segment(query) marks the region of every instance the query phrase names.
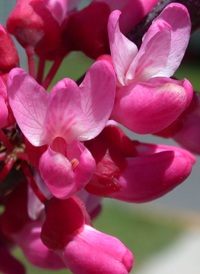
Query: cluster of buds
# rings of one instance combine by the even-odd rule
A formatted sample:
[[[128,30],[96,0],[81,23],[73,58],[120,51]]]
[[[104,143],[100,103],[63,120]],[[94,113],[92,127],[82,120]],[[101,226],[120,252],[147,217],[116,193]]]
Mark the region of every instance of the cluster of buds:
[[[188,177],[195,162],[194,156],[185,149],[163,145],[153,145],[129,139],[117,123],[121,124],[133,132],[141,134],[155,134],[165,137],[172,137],[176,140],[184,140],[181,136],[188,135],[188,127],[194,121],[199,121],[199,102],[188,79],[176,80],[171,78],[178,67],[184,55],[190,35],[191,27],[190,17],[186,7],[177,3],[169,4],[154,21],[144,36],[140,49],[125,36],[152,8],[159,0],[95,0],[89,5],[79,11],[80,0],[18,0],[7,20],[6,29],[0,25],[0,138],[1,142],[0,159],[1,166],[0,179],[0,202],[4,209],[0,216],[0,271],[6,274],[26,273],[23,265],[10,254],[15,245],[20,247],[28,261],[37,267],[52,270],[69,268],[72,273],[99,274],[125,274],[131,271],[133,263],[133,255],[118,239],[100,232],[93,228],[92,221],[101,212],[101,201],[104,196],[128,202],[140,203],[147,202],[162,196],[173,189]],[[65,56],[74,50],[81,51],[95,61],[86,73],[80,85],[68,78],[61,80],[47,93],[47,89]],[[12,34],[26,51],[29,71],[19,68],[19,58],[14,43],[8,33]],[[54,61],[52,67],[44,78],[45,63],[47,60]],[[40,59],[36,73],[35,54]],[[187,149],[193,151],[197,148],[185,145]],[[191,136],[196,129],[191,129]]]

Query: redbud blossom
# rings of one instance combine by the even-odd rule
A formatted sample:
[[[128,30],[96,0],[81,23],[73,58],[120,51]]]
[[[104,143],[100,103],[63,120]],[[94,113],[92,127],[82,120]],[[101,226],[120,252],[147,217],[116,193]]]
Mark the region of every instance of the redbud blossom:
[[[114,103],[115,87],[116,85],[114,72],[111,65],[104,61],[98,61],[89,69],[80,87],[70,79],[66,78],[56,84],[49,94],[32,78],[24,71],[20,69],[12,70],[9,75],[8,80],[8,90],[11,106],[20,128],[26,137],[33,146],[39,147],[47,145],[47,148],[39,160],[39,169],[42,177],[53,195],[62,199],[69,197],[82,189],[90,180],[95,168],[95,162],[91,154],[81,142],[87,140],[91,139],[98,135],[105,125],[110,115]]]
[[[140,49],[138,50],[135,44],[128,40],[121,32],[119,28],[119,21],[120,11],[113,11],[109,18],[108,29],[112,60],[119,81],[117,90],[115,103],[111,118],[127,127],[129,129],[137,133],[144,134],[156,132],[164,128],[173,122],[188,106],[192,98],[193,90],[191,84],[186,80],[179,82],[169,79],[178,67],[182,59],[189,40],[191,25],[188,10],[182,5],[176,3],[168,5],[154,21],[145,35]],[[178,17],[178,20],[173,20]]]
[[[136,141],[132,141],[123,133],[121,129],[115,126],[107,126],[99,136],[92,140],[86,143],[97,163],[96,170],[91,180],[85,188],[89,192],[96,195],[105,196],[129,202],[135,202],[137,203],[150,201],[159,197],[160,197],[170,191],[185,180],[189,175],[195,162],[195,158],[186,150],[174,147],[159,145],[142,144]],[[112,143],[112,137],[115,136],[116,142]]]
[[[118,274],[124,273],[125,274],[129,273],[132,267],[133,259],[131,252],[117,239],[111,236],[101,233],[90,226],[87,213],[83,203],[75,196],[65,200],[53,199],[48,207],[47,216],[42,229],[41,236],[42,240],[47,247],[55,251],[63,260],[72,272],[75,274],[83,273],[84,274],[98,274],[100,269],[102,273],[109,274],[115,273]]]
[[[46,5],[43,0],[18,0],[13,10],[7,19],[7,28],[10,33],[14,35],[20,44],[26,49],[30,47],[39,53],[47,52],[54,49],[59,45],[61,32],[60,23],[55,19],[54,15],[50,9]]]

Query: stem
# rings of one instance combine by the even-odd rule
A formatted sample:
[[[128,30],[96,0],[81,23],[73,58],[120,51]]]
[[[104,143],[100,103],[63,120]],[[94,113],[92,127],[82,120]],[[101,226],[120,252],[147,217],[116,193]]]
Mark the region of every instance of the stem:
[[[40,57],[39,62],[37,76],[37,81],[40,85],[42,83],[44,72],[46,60],[44,57]]]
[[[17,154],[17,158],[23,160],[27,161],[28,163],[29,159],[27,154],[22,152],[18,152]]]
[[[0,161],[4,161],[7,157],[7,153],[6,152],[2,152],[1,154],[0,152]]]
[[[35,68],[34,53],[34,48],[30,46],[29,46],[25,49],[26,51],[26,52],[28,59],[28,64],[29,72],[30,76],[32,76],[35,80],[36,78],[35,72]]]
[[[61,56],[57,57],[52,66],[42,85],[45,88],[43,89],[47,89],[49,86],[54,77],[62,62],[64,57],[59,57]]]
[[[9,158],[8,159],[8,160],[5,164],[3,168],[0,173],[0,184],[3,180],[8,174],[12,168],[15,162],[13,158],[11,157]]]
[[[14,147],[10,141],[7,137],[5,133],[4,133],[2,129],[0,129],[0,139],[3,143],[5,147],[6,147],[9,152],[12,152],[14,148]]]
[[[22,170],[29,184],[33,190],[38,199],[44,204],[48,201],[47,199],[40,190],[37,185],[31,173],[29,168],[28,168],[26,164],[23,164],[22,166]]]

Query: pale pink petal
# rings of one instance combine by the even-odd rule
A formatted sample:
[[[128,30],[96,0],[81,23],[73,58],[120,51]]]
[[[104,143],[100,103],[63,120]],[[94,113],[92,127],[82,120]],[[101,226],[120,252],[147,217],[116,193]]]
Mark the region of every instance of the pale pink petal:
[[[115,69],[116,74],[119,81],[122,85],[125,85],[125,77],[126,73],[129,68],[131,63],[135,57],[138,51],[137,46],[123,35],[120,30],[119,27],[119,19],[121,12],[117,10],[112,12],[109,18],[108,25],[108,32],[110,47],[113,62]]]
[[[24,70],[16,68],[12,70],[9,74],[8,79],[8,92],[9,102],[16,120],[19,126],[23,133],[32,145],[36,146],[40,146],[45,144],[41,139],[41,134],[42,134],[45,115],[48,99],[48,93],[28,74]]]
[[[71,271],[75,274],[87,274],[85,273],[99,274],[101,269],[101,273],[108,274],[128,274],[132,268],[133,260],[133,256],[129,250],[116,238],[106,234],[102,233],[87,225],[85,225],[83,231],[76,236],[72,240],[66,247],[64,254],[60,254],[63,259],[66,263]]]
[[[32,188],[28,184],[28,205],[27,203],[28,209],[28,214],[31,219],[34,220],[38,219],[39,216],[44,213],[44,205],[38,198],[35,194]],[[40,175],[39,171],[35,170],[34,173],[34,178],[35,182],[39,189],[44,195],[47,199],[53,198],[51,193],[44,182]]]
[[[86,117],[82,110],[80,92],[79,88],[75,82],[71,79],[65,78],[56,84],[51,91],[44,124],[43,135],[43,139],[45,143],[51,144],[56,137],[62,137],[68,144],[73,142],[76,139],[82,134],[86,132],[89,128],[89,124]]]
[[[104,61],[96,61],[90,68],[86,74],[85,78],[80,86],[81,102],[83,112],[87,118],[89,128],[83,133],[78,137],[78,140],[82,141],[91,139],[97,136],[102,130],[106,124],[109,118],[114,104],[116,84],[116,79],[114,71],[112,66],[108,62]]]
[[[33,220],[36,220],[41,214],[44,209],[44,205],[38,198],[35,194],[33,190],[29,184],[28,187],[28,199],[27,208],[29,217]]]
[[[168,5],[156,19],[153,23],[155,25],[156,21],[161,19],[166,21],[171,27],[172,28],[171,33],[171,37],[170,54],[169,54],[167,63],[165,68],[156,75],[154,76],[162,76],[171,77],[179,66],[182,59],[184,55],[189,41],[191,28],[190,16],[186,7],[185,6],[178,3],[172,3]]]
[[[75,178],[71,163],[70,162],[65,156],[59,153],[54,151],[49,147],[48,147],[47,151],[41,156],[39,166],[39,170],[41,174],[41,176],[49,189],[54,196],[60,199],[65,199],[71,196],[71,192],[73,192],[75,185]]]
[[[68,0],[43,0],[46,6],[51,12],[53,16],[60,25],[61,25],[67,13],[67,10]]]
[[[154,84],[146,83],[133,83],[127,86],[120,89],[117,94],[114,108],[112,113],[111,118],[120,123],[132,131],[141,134],[146,134],[156,132],[164,128],[172,123],[185,109],[187,105],[188,101],[188,94],[184,88],[180,85],[167,78],[154,78]],[[190,93],[193,91],[191,89]]]
[[[131,64],[127,71],[126,76],[125,84],[127,85],[131,82],[135,82],[140,81],[144,82],[147,81],[162,69],[165,68],[170,50],[171,36],[171,29],[170,25],[163,20],[157,20],[156,23],[152,24],[145,35],[140,49],[137,55]]]

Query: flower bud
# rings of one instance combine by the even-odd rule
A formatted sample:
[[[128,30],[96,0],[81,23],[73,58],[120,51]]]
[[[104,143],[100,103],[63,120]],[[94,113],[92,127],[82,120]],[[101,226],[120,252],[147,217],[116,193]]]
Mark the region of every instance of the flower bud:
[[[19,57],[14,43],[12,39],[4,27],[0,24],[0,71],[1,73],[5,73],[9,72],[12,68],[17,67],[19,64]]]
[[[39,53],[47,52],[54,49],[59,45],[60,41],[61,29],[58,21],[54,17],[52,13],[45,4],[42,0],[18,0],[15,7],[9,16],[7,20],[7,28],[10,33],[14,35],[20,44],[25,48],[31,47]]]
[[[131,253],[118,239],[100,232],[91,227],[86,210],[83,203],[78,197],[75,196],[65,200],[52,199],[52,200],[47,210],[47,216],[41,232],[41,237],[44,244],[50,249],[54,250],[59,255],[74,274],[89,273],[98,274],[100,268],[102,273],[109,274],[117,273],[118,274],[124,273],[125,274],[129,273],[132,267],[133,257]]]

